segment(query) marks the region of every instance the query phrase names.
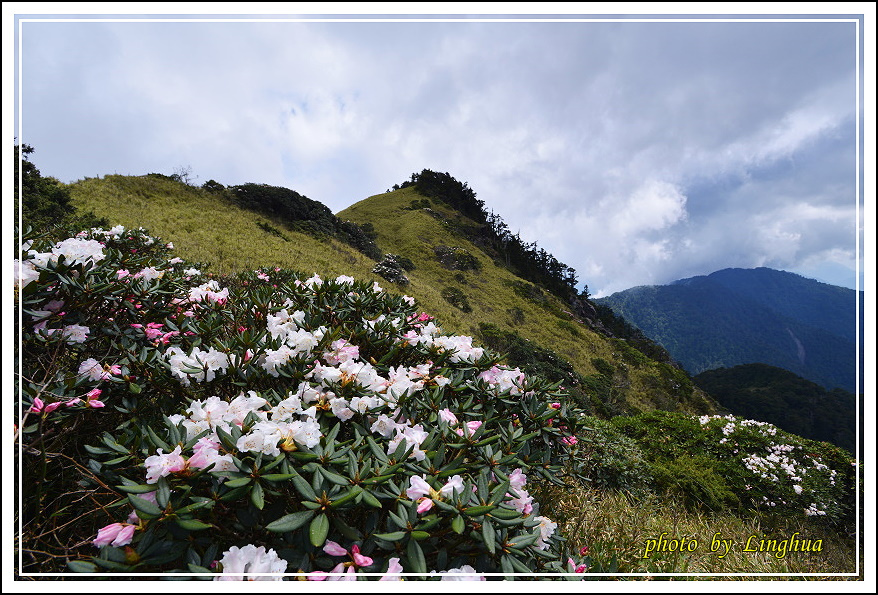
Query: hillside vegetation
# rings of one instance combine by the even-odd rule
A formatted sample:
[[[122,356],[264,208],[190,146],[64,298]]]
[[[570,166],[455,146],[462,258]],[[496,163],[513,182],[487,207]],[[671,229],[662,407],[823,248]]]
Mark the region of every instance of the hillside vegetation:
[[[842,448],[797,437],[767,423],[716,414],[718,406],[638,330],[570,290],[574,271],[504,230],[458,182],[431,172],[428,178],[464,201],[462,206],[441,192],[422,194],[415,183],[366,199],[337,215],[294,191],[262,185],[192,187],[168,175],[110,176],[64,185],[48,180],[48,195],[23,198],[45,215],[55,198],[66,214],[22,229],[23,259],[16,262],[16,305],[22,312],[15,366],[17,496],[16,571],[30,578],[66,578],[70,572],[198,573],[200,579],[241,580],[240,572],[269,572],[258,580],[329,580],[399,580],[399,572],[415,572],[405,580],[530,580],[532,572],[569,573],[563,579],[629,578],[624,573],[713,572],[746,579],[757,573],[850,573],[862,566],[853,532],[859,518],[854,499],[859,471]],[[718,534],[726,544],[725,556],[710,548]],[[747,549],[752,541],[771,544],[764,550]]]
[[[855,448],[857,411],[855,395],[841,389],[829,391],[818,385],[781,368],[757,363],[706,371],[694,377],[694,382],[714,397],[723,406],[735,414],[743,417],[762,420],[773,424],[787,431],[804,437],[834,443],[853,453]]]
[[[604,336],[572,312],[571,306],[549,291],[519,277],[472,242],[470,230],[479,224],[439,200],[425,198],[411,186],[367,198],[338,213],[338,221],[349,221],[371,231],[380,252],[394,254],[409,260],[413,267],[404,273],[408,283],[394,288],[417,299],[425,311],[442,321],[444,331],[471,334],[502,351],[513,342],[527,342],[559,363],[553,380],[564,381],[596,414],[609,415],[658,409],[710,414],[719,410],[715,402],[694,386],[686,374],[667,363],[655,361],[622,340]],[[196,188],[162,176],[109,176],[82,180],[69,186],[72,202],[81,209],[98,212],[112,223],[144,228],[172,242],[178,252],[193,261],[209,263],[214,273],[231,273],[265,267],[287,267],[328,276],[351,275],[358,279],[376,279],[392,289],[394,285],[372,271],[377,264],[361,251],[331,235],[303,232],[299,223],[267,210],[245,209],[226,192]],[[526,366],[528,357],[516,360],[515,365]]]

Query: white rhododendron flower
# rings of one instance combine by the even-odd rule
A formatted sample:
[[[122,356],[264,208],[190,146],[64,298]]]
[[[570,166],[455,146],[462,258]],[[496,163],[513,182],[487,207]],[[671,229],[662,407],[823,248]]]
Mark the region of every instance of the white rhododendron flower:
[[[251,544],[240,548],[233,546],[225,552],[219,562],[223,572],[220,576],[215,577],[214,581],[241,581],[245,580],[256,581],[282,581],[282,574],[287,570],[287,562],[279,557],[273,549],[266,550],[264,546],[257,547]],[[276,574],[279,576],[258,576],[261,574]],[[241,573],[252,573],[249,575],[241,575]]]

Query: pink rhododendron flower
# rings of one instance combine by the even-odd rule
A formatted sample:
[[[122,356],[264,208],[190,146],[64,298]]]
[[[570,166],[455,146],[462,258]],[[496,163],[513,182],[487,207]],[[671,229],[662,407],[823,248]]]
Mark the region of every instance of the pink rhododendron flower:
[[[451,424],[457,424],[458,422],[456,415],[447,408],[439,411],[439,418]]]
[[[390,558],[387,571],[378,581],[399,581],[403,578],[395,573],[403,573],[403,568],[399,561],[398,556],[393,558]]]
[[[108,545],[112,545],[117,547],[129,544],[131,542],[136,526],[131,524],[123,523],[114,523],[104,527],[98,531],[97,537],[93,541],[94,545],[100,548]]]
[[[348,551],[337,543],[331,540],[327,540],[323,548],[324,552],[332,556],[347,556]]]
[[[181,455],[181,447],[179,444],[172,452],[163,454],[162,449],[158,449],[158,454],[148,457],[144,463],[147,470],[147,483],[156,483],[160,477],[164,477],[172,473],[182,471],[186,466],[186,462]]]
[[[577,444],[578,443],[578,439],[574,436],[569,436],[562,438],[562,442],[567,445],[569,446],[573,446]]]
[[[29,410],[29,412],[36,413],[41,413],[45,406],[43,401],[38,397],[34,399],[32,406]]]
[[[470,436],[476,432],[483,423],[480,421],[471,421],[464,424],[468,430],[468,434]],[[464,430],[461,428],[456,428],[455,431],[459,436],[464,436]]]

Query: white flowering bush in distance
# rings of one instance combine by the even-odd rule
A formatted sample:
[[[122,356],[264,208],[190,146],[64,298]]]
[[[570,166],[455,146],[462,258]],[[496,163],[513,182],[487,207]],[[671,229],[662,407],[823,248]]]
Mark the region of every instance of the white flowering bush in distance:
[[[90,508],[66,528],[74,547],[67,565],[77,572],[194,572],[222,580],[298,578],[305,580],[480,579],[491,573],[567,572],[570,561],[554,522],[541,514],[529,491],[535,479],[556,483],[569,460],[580,414],[557,387],[505,366],[466,336],[447,335],[406,296],[389,295],[375,282],[359,282],[345,275],[334,279],[264,268],[232,278],[210,278],[200,265],[171,256],[170,247],[143,231],[93,229],[60,241],[29,239],[17,264],[16,297],[22,310],[19,390],[21,415],[16,428],[25,476],[20,507],[25,527],[35,526],[71,498],[59,491],[78,486],[77,509]]]
[[[835,445],[806,439],[786,432],[769,423],[726,415],[695,416],[679,413],[656,411],[635,416],[614,418],[610,423],[635,440],[649,462],[652,473],[666,477],[663,486],[683,492],[683,496],[717,509],[762,510],[778,515],[815,517],[814,521],[852,529],[855,521],[856,468],[849,452]]]

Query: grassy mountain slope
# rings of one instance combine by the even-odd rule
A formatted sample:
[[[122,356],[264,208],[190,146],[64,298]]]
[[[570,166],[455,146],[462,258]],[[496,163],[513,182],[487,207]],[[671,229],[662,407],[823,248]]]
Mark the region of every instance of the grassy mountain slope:
[[[438,201],[431,201],[430,208],[412,208],[412,202],[423,198],[411,187],[366,198],[339,213],[339,217],[359,223],[373,223],[378,235],[376,242],[381,250],[411,259],[418,267],[408,274],[412,282],[410,293],[429,305],[428,310],[456,332],[483,335],[480,325],[491,324],[506,332],[513,332],[536,345],[553,351],[570,362],[578,373],[589,378],[608,378],[611,384],[609,399],[618,399],[624,411],[660,409],[688,411],[715,411],[715,403],[686,383],[685,377],[668,365],[652,361],[622,341],[607,338],[581,322],[569,311],[570,307],[548,292],[519,278],[472,243],[463,231],[474,222]],[[464,251],[479,260],[479,268],[464,271],[450,270],[437,257],[436,248],[442,246]],[[448,303],[441,295],[442,289],[453,288],[466,295],[471,311],[466,312]]]
[[[598,411],[611,414],[659,409],[711,414],[719,409],[715,402],[694,386],[685,374],[665,363],[654,362],[621,340],[608,338],[576,319],[568,306],[544,290],[521,279],[493,261],[459,231],[474,222],[435,200],[429,209],[409,207],[411,202],[422,198],[412,187],[366,198],[338,214],[341,220],[374,224],[380,251],[410,258],[416,268],[405,273],[411,284],[399,288],[372,272],[375,262],[351,247],[332,238],[314,236],[296,231],[279,219],[243,209],[225,197],[158,176],[109,176],[82,180],[69,186],[74,206],[105,216],[113,225],[142,226],[164,240],[173,242],[178,253],[191,260],[210,263],[212,272],[227,273],[267,266],[281,266],[329,277],[345,274],[361,279],[374,279],[386,288],[415,297],[423,310],[439,319],[444,332],[474,335],[481,344],[488,343],[486,333],[505,336],[504,350],[512,339],[546,349],[566,360],[585,381],[584,390],[600,401]],[[468,262],[478,268],[450,270],[440,262],[435,249],[444,246],[469,255]],[[442,296],[451,288],[469,304],[466,312]]]
[[[281,266],[308,272],[319,272],[326,277],[346,274],[360,278],[369,278],[374,262],[353,248],[332,238],[318,238],[290,229],[281,222],[239,207],[221,197],[188,185],[161,177],[108,175],[103,178],[88,178],[70,185],[72,200],[77,208],[92,211],[107,218],[113,225],[122,224],[128,227],[143,227],[166,241],[172,241],[177,251],[188,259],[211,263],[211,272],[230,273],[253,268]],[[275,229],[280,235],[272,233],[266,229]]]

